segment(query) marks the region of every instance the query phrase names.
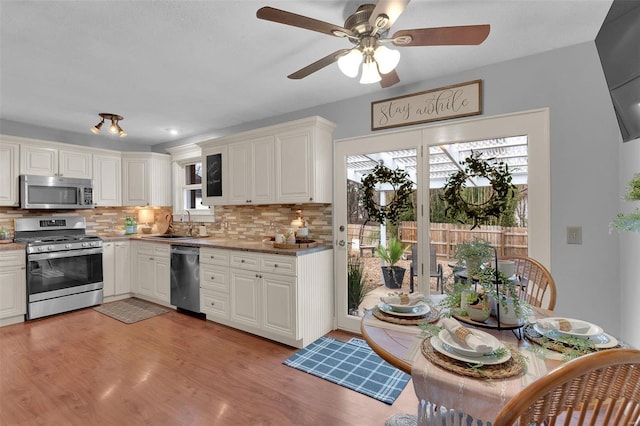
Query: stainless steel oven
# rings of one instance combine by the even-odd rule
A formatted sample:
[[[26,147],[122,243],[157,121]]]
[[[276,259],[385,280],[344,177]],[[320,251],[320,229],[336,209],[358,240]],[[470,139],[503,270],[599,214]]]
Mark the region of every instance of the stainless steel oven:
[[[102,241],[99,237],[85,234],[86,224],[83,217],[71,216],[69,217],[56,217],[16,219],[16,241],[27,242],[27,264],[26,273],[28,305],[27,310],[27,319],[33,319],[99,304],[103,302],[103,292]]]

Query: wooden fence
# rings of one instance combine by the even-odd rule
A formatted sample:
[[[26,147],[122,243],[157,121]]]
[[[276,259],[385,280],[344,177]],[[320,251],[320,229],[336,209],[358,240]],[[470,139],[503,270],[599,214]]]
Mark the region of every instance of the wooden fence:
[[[430,236],[431,244],[435,247],[438,258],[451,259],[459,242],[468,241],[477,238],[488,242],[493,246],[497,248],[499,256],[512,255],[526,256],[528,252],[528,229],[517,227],[482,226],[471,231],[469,225],[460,225],[444,223],[430,223]],[[361,225],[355,224],[348,224],[348,242],[359,239],[361,245],[379,245],[379,226],[366,225],[360,235]],[[398,228],[399,238],[402,242],[413,244],[417,243],[417,222],[401,222]]]

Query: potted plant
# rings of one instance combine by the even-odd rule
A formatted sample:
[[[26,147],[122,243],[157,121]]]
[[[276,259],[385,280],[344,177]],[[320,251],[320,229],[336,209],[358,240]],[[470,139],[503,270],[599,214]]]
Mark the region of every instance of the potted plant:
[[[514,282],[509,279],[500,271],[496,271],[494,267],[489,267],[480,271],[477,277],[479,284],[483,287],[486,294],[491,296],[495,301],[499,302],[499,308],[500,322],[509,325],[518,324],[523,315],[523,307],[521,301],[518,296],[518,290]],[[498,285],[495,282],[497,275]],[[495,307],[492,308],[495,312]]]
[[[409,248],[409,245],[403,245],[402,242],[393,237],[388,242],[387,247],[379,246],[375,252],[375,256],[383,260],[387,265],[381,267],[386,287],[395,289],[401,288],[406,269],[395,265],[402,257]]]
[[[358,315],[359,307],[370,289],[366,282],[366,275],[364,272],[364,266],[359,257],[352,256],[348,258],[348,311],[349,315]]]
[[[489,296],[483,292],[471,291],[473,292],[464,292],[463,295],[466,296],[466,311],[469,318],[475,321],[482,322],[486,321],[491,314]]]
[[[479,275],[482,265],[491,259],[493,252],[491,245],[487,242],[481,239],[473,238],[475,240],[458,243],[455,250],[454,257],[457,261],[458,265],[462,267],[464,261],[464,266],[467,271],[468,277]]]

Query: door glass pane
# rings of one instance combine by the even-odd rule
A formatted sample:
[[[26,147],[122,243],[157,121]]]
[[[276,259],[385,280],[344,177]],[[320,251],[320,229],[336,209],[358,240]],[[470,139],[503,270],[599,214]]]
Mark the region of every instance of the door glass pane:
[[[457,243],[477,238],[487,241],[498,250],[499,257],[511,255],[528,256],[528,232],[527,228],[528,206],[528,144],[527,135],[502,138],[434,146],[429,147],[430,190],[429,197],[430,242],[437,252],[437,261],[442,267],[444,275],[445,289],[453,284],[455,278],[453,267],[455,261],[453,257]],[[445,204],[441,197],[443,193],[442,188],[450,176],[462,168],[461,163],[473,153],[481,153],[481,158],[502,161],[508,165],[512,178],[512,182],[516,187],[516,197],[500,218],[490,218],[489,222],[472,230],[471,222],[461,215],[452,215],[445,212]],[[491,197],[492,192],[489,182],[485,179],[478,179],[474,182],[469,182],[463,198],[474,204],[481,204]]]
[[[380,297],[395,291],[409,292],[411,280],[411,247],[417,235],[402,234],[402,223],[406,221],[415,222],[416,208],[416,149],[403,150],[355,155],[348,155],[347,160],[347,211],[349,258],[347,266],[348,310],[351,315],[362,315],[365,309],[371,309],[380,302]],[[379,163],[392,170],[400,170],[406,172],[414,185],[414,191],[411,197],[411,208],[402,214],[397,224],[388,223],[384,224],[369,216],[363,204],[362,179],[369,175]],[[395,274],[387,273],[386,280],[383,272],[383,266],[390,266],[374,255],[378,246],[388,247],[392,238],[398,239],[407,250],[393,267]],[[391,186],[383,183],[376,188],[375,201],[378,206],[390,205],[395,200],[395,192]]]

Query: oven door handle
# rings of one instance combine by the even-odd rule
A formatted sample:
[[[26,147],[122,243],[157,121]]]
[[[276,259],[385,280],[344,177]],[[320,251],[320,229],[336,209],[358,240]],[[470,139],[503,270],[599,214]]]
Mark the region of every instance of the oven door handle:
[[[27,258],[28,261],[47,260],[52,259],[74,257],[97,254],[102,254],[104,250],[100,247],[98,248],[73,250],[44,253],[29,254]]]

